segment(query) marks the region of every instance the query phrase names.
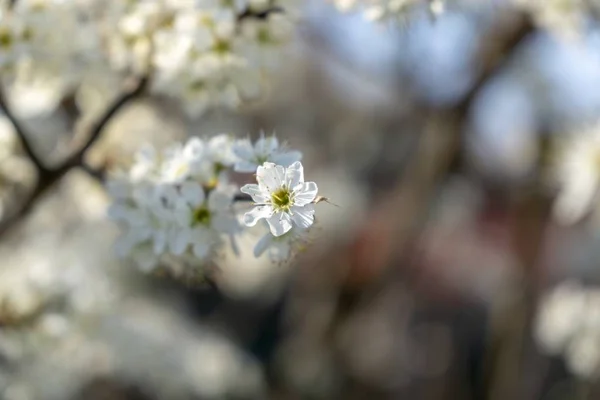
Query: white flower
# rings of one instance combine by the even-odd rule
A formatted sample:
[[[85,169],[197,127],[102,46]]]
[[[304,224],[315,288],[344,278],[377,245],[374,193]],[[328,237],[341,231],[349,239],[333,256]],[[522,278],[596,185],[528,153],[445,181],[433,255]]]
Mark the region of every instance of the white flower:
[[[262,131],[261,136],[253,146],[249,139],[238,140],[233,146],[233,151],[238,159],[234,166],[234,170],[238,172],[256,172],[258,167],[262,165],[266,162],[269,162],[286,167],[302,159],[302,154],[297,151],[288,151],[280,146],[276,136],[265,137]]]
[[[213,163],[216,169],[220,169],[224,167],[229,167],[233,166],[237,159],[232,148],[234,142],[230,136],[226,134],[221,134],[213,137],[208,140],[206,148],[206,156],[209,161]]]
[[[256,204],[255,208],[245,214],[243,220],[246,225],[252,227],[261,219],[266,219],[271,232],[274,236],[281,236],[292,229],[293,224],[304,229],[308,228],[314,223],[314,207],[311,203],[315,200],[318,189],[316,183],[304,181],[303,165],[297,161],[287,168],[267,162],[257,168],[257,184],[248,184],[240,188],[242,192],[250,195]]]
[[[207,198],[203,189],[199,184],[192,182],[184,182],[179,189],[176,210],[176,216],[179,226],[173,237],[171,249],[174,255],[182,255],[190,246],[194,255],[200,259],[206,258],[221,240],[221,234],[233,235],[239,226],[230,209],[235,188],[229,185],[221,185],[210,191]]]
[[[254,248],[254,257],[260,257],[266,252],[270,260],[274,262],[283,262],[287,260],[304,246],[307,240],[307,230],[296,227],[292,227],[288,232],[280,236],[273,236],[270,232],[261,237]]]
[[[596,126],[592,128],[574,135],[567,139],[563,144],[553,172],[560,187],[560,191],[555,204],[554,213],[558,221],[564,224],[572,224],[579,221],[593,206],[600,180],[600,127]]]
[[[179,144],[167,150],[162,171],[162,178],[165,182],[174,183],[179,183],[184,181],[189,178],[196,176],[202,172],[202,163],[205,152],[205,143],[199,138],[193,137],[184,145]]]
[[[116,202],[109,207],[108,214],[110,218],[124,225],[125,234],[117,241],[117,253],[123,257],[135,254],[139,248],[152,249],[155,258],[165,253],[169,243],[169,238],[173,231],[174,215],[169,208],[174,205],[167,200],[173,198],[173,188],[169,186],[160,186],[149,184],[140,184],[130,189],[130,196],[116,198]],[[122,186],[119,192],[121,196],[125,195]]]

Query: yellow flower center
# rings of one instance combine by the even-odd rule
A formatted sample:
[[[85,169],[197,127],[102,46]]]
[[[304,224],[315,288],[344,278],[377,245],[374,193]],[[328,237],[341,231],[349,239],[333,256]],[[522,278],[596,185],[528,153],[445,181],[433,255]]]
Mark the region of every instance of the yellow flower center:
[[[217,40],[213,47],[213,51],[218,54],[223,55],[231,52],[231,45],[228,41],[224,40]]]
[[[0,30],[0,47],[7,48],[8,48],[12,45],[13,41],[12,35],[11,35],[10,31],[6,30],[7,29],[4,29]]]
[[[291,191],[284,186],[271,194],[272,203],[275,207],[276,210],[283,211],[287,211],[292,205]]]
[[[203,205],[198,208],[194,210],[192,219],[193,219],[192,225],[199,225],[197,224],[205,225],[209,225],[211,220],[211,214],[209,210],[206,206]]]

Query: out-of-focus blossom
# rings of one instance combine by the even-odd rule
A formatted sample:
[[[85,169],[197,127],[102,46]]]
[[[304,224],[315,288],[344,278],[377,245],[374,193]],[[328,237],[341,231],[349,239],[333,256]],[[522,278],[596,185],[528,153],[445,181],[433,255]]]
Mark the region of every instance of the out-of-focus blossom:
[[[272,234],[277,237],[281,236],[289,232],[294,225],[303,229],[310,228],[314,221],[314,204],[318,190],[316,183],[304,181],[304,173],[302,163],[296,162],[287,168],[268,162],[257,168],[257,178],[258,184],[248,184],[240,188],[242,192],[250,195],[257,206],[244,215],[244,223],[252,228],[261,219],[266,219]]]
[[[597,124],[589,128],[572,134],[561,141],[554,167],[553,174],[559,186],[560,191],[555,205],[554,212],[558,221],[565,224],[571,224],[578,221],[594,208],[594,202],[600,180],[600,129]]]
[[[309,230],[294,226],[293,226],[288,232],[280,236],[273,236],[273,234],[269,233],[260,238],[253,250],[255,257],[259,257],[266,253],[269,259],[274,262],[279,263],[287,261],[295,254],[303,249],[307,245]]]
[[[535,331],[537,340],[542,348],[549,353],[554,355],[561,354],[565,359],[571,371],[576,375],[584,379],[593,379],[600,371],[600,311],[600,291],[596,288],[587,288],[570,281],[561,284],[543,298],[537,315]]]
[[[280,144],[276,136],[265,137],[264,132],[261,132],[261,136],[253,145],[250,139],[246,139],[238,140],[233,146],[233,152],[238,158],[234,166],[234,170],[238,172],[251,173],[255,173],[259,167],[266,162],[270,162],[287,167],[293,163],[302,160],[302,155],[300,152],[287,150],[286,146]]]
[[[362,12],[365,18],[372,21],[385,21],[397,19],[404,19],[416,8],[424,5],[435,16],[439,15],[444,12],[445,6],[445,0],[333,0],[336,6],[342,11],[358,10]]]

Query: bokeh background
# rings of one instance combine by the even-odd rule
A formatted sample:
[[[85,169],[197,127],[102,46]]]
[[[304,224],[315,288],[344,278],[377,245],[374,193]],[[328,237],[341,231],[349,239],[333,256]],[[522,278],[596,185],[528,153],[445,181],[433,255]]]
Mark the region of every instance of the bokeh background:
[[[566,8],[548,19],[508,1],[453,1],[436,17],[421,8],[398,20],[373,23],[357,12],[340,13],[330,1],[305,1],[304,16],[291,44],[282,51],[263,98],[234,110],[216,108],[191,119],[177,103],[161,96],[143,95],[119,111],[86,156],[89,171],[73,168],[44,191],[29,208],[0,233],[0,386],[3,399],[429,399],[600,399],[595,379],[574,374],[560,355],[547,355],[536,339],[535,316],[545,292],[561,281],[575,278],[592,286],[599,281],[598,227],[588,220],[567,227],[556,222],[551,211],[557,189],[548,180],[554,138],[597,122],[600,111],[600,31],[591,7],[573,35],[573,16]],[[188,277],[145,274],[113,255],[119,229],[105,217],[110,200],[103,187],[104,172],[129,164],[135,151],[148,142],[160,148],[192,136],[208,137],[221,133],[254,137],[264,128],[303,152],[306,174],[334,204],[318,204],[318,231],[309,247],[288,263],[278,265],[252,255],[254,236],[241,240],[241,255],[221,254],[209,283]],[[45,163],[53,164],[67,155],[76,127],[89,121],[113,99],[122,82],[101,77],[89,81],[78,91],[78,121],[74,122],[72,99],[60,99],[51,80],[27,81],[12,90],[8,101]],[[20,144],[8,117],[0,119],[2,217],[10,220],[40,178]],[[590,344],[589,353],[600,352],[600,342]]]

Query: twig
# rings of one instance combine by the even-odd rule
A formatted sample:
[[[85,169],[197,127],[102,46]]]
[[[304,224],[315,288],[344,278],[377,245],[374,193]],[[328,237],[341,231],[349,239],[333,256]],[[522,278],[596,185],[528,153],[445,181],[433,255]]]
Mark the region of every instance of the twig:
[[[41,164],[35,155],[31,150],[29,143],[26,140],[26,135],[19,122],[15,117],[8,117],[14,125],[20,137],[26,145],[26,150],[28,155],[35,164],[38,171],[38,177],[37,184],[29,195],[17,209],[2,221],[0,223],[0,237],[7,232],[32,210],[36,202],[44,193],[64,176],[67,172],[76,167],[80,167],[92,174],[92,169],[84,164],[85,154],[100,137],[106,126],[121,109],[132,100],[141,94],[147,85],[148,79],[145,77],[137,81],[135,85],[117,98],[98,120],[92,126],[85,142],[81,145],[61,164],[57,168],[49,169]]]
[[[81,166],[83,163],[83,158],[88,149],[99,139],[106,125],[111,121],[113,117],[122,107],[141,94],[145,89],[148,83],[148,78],[144,77],[139,80],[127,91],[120,96],[115,101],[93,125],[84,143],[69,157],[67,159],[58,169],[65,168],[69,169],[75,166]]]

